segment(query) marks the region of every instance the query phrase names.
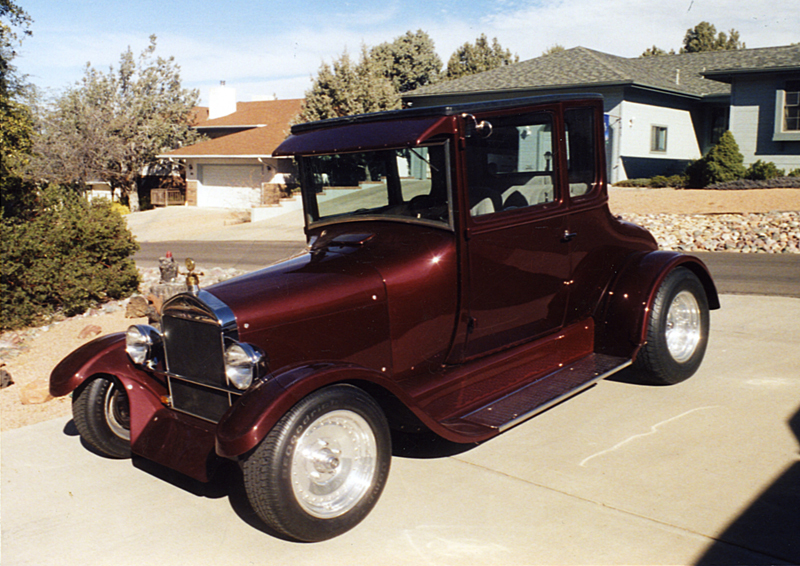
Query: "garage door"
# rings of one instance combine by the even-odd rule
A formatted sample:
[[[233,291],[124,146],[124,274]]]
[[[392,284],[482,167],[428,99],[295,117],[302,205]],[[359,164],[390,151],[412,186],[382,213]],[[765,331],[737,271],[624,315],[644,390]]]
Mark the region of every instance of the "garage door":
[[[260,204],[261,194],[262,170],[261,166],[237,165],[202,165],[201,178],[202,187],[198,187],[198,206],[236,208],[247,208],[251,206]]]

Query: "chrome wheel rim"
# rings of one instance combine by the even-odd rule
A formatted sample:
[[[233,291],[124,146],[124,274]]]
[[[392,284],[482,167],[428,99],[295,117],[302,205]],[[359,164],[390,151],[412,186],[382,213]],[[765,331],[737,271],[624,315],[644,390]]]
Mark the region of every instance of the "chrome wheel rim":
[[[130,440],[130,423],[129,408],[126,395],[117,388],[116,384],[112,383],[106,392],[104,404],[105,419],[108,426],[112,433],[125,440]]]
[[[684,290],[677,294],[670,304],[667,315],[666,332],[666,342],[669,353],[676,362],[682,363],[688,361],[694,353],[702,337],[701,318],[701,312],[696,298],[691,292]]]
[[[377,443],[373,432],[366,420],[353,411],[337,410],[326,414],[311,423],[298,440],[291,462],[291,478],[293,494],[302,509],[314,517],[328,519],[340,516],[353,509],[369,490],[376,472],[377,460]]]

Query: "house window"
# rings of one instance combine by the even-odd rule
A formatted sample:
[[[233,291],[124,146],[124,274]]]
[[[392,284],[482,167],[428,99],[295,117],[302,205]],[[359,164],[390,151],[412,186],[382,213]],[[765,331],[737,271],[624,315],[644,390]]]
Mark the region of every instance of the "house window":
[[[793,81],[787,81],[784,93],[784,131],[800,131],[800,79]]]
[[[651,151],[656,152],[666,152],[667,148],[667,127],[663,126],[652,126],[651,143]]]
[[[795,142],[800,141],[800,80],[794,78],[791,80],[787,80],[781,84],[782,88],[776,89],[775,110],[773,141],[790,142]]]

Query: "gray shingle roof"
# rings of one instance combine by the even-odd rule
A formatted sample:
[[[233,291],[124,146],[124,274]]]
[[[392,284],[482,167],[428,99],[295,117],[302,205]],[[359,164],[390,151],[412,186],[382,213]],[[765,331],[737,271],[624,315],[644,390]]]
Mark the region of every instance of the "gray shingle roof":
[[[424,87],[407,94],[406,97],[494,91],[505,91],[570,87],[630,84],[697,97],[730,93],[729,85],[704,77],[704,72],[711,76],[714,69],[739,69],[800,68],[800,45],[781,47],[668,55],[638,58],[623,58],[582,47],[578,47],[501,67],[482,73]]]

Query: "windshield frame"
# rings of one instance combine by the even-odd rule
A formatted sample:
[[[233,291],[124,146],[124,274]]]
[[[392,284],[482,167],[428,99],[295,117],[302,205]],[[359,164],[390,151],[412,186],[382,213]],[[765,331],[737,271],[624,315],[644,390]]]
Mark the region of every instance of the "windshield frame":
[[[452,179],[452,158],[450,138],[440,139],[409,145],[365,151],[348,151],[309,155],[296,155],[298,165],[306,228],[310,229],[343,223],[373,221],[385,221],[418,224],[454,231],[455,220],[454,201],[455,197]],[[439,220],[405,214],[389,214],[377,212],[373,213],[377,208],[357,212],[353,210],[338,214],[321,215],[318,196],[325,192],[318,190],[320,184],[311,180],[310,164],[317,158],[331,156],[365,155],[370,154],[378,155],[389,152],[409,151],[421,157],[419,149],[442,148],[444,184],[447,211]],[[393,181],[401,183],[396,187],[389,186],[392,181],[387,181],[386,186],[387,196],[390,204],[378,208],[387,209],[392,206],[409,205],[412,200],[390,203],[393,199],[392,192],[396,196],[403,187],[403,177],[396,176]],[[421,158],[432,168],[429,155]],[[433,175],[427,178],[433,184]]]

